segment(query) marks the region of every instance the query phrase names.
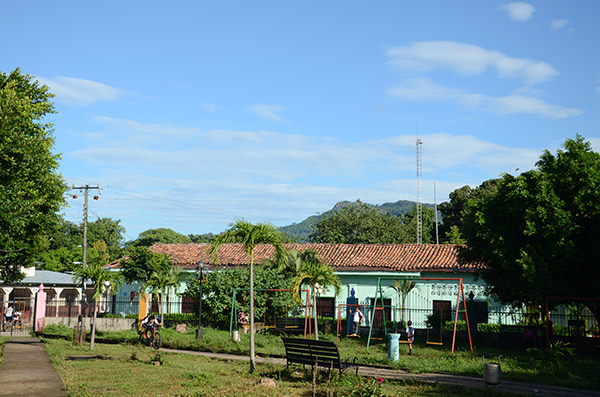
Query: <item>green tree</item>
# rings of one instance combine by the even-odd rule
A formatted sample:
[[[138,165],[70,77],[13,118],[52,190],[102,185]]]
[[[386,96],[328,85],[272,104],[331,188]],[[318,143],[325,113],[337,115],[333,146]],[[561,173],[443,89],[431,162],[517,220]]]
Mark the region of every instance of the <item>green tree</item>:
[[[221,327],[229,325],[232,307],[231,308],[233,289],[248,289],[250,274],[249,268],[236,268],[217,270],[204,273],[203,287],[203,295],[202,318],[211,324]],[[294,300],[289,292],[281,291],[282,292],[255,293],[255,317],[259,319],[265,319],[266,324],[270,324],[277,318],[285,316],[296,306]],[[258,267],[254,268],[255,289],[290,289],[290,279],[269,269]],[[184,295],[199,300],[200,288],[200,279],[192,279],[188,282]],[[249,313],[249,293],[245,291],[237,293],[237,305],[240,311]]]
[[[138,237],[132,244],[134,246],[138,246],[149,247],[155,244],[187,244],[191,242],[190,238],[186,236],[176,232],[168,228],[160,228],[156,229],[150,229],[145,231],[141,233]]]
[[[491,179],[485,181],[480,185],[475,188],[466,185],[451,192],[449,196],[450,201],[442,203],[437,207],[442,215],[442,223],[439,227],[439,232],[444,238],[443,242],[450,244],[462,244],[464,241],[461,236],[461,229],[465,219],[467,203],[471,200],[480,201],[491,195],[495,194],[500,179]]]
[[[102,241],[106,243],[107,251],[110,256],[110,260],[115,260],[119,258],[123,255],[123,245],[125,229],[120,223],[120,220],[116,220],[106,217],[100,217],[96,221],[88,223],[88,242],[93,243],[97,241]],[[83,234],[83,224],[80,227]]]
[[[600,276],[600,191],[600,155],[592,150],[590,144],[577,134],[576,139],[567,139],[555,156],[546,150],[541,156],[536,169],[517,176],[505,175],[500,180],[496,194],[479,201],[469,201],[463,232],[468,247],[461,250],[459,258],[463,262],[474,261],[486,264],[482,276],[490,287],[490,292],[499,297],[502,302],[518,305],[542,305],[548,296],[567,296],[591,298],[599,298],[598,283]],[[597,301],[587,303],[597,319],[600,313]]]
[[[159,294],[159,311],[162,316],[162,303],[160,299],[160,294],[164,292],[166,287],[172,285],[176,271],[172,269],[172,261],[169,255],[162,253],[154,253],[145,247],[133,247],[128,256],[121,261],[121,273],[127,283],[138,283],[140,296],[144,299],[146,298],[146,293],[150,290]]]
[[[61,219],[59,227],[49,236],[49,241],[48,250],[57,250],[61,248],[71,249],[74,245],[76,247],[82,245],[83,235],[83,229],[75,223]]]
[[[446,239],[445,243],[448,244],[462,245],[466,243],[466,241],[461,235],[459,227],[456,225],[452,225],[449,230],[445,235],[445,239]]]
[[[262,263],[263,266],[287,277],[292,278],[299,272],[302,267],[302,257],[300,252],[294,249],[290,250],[279,252],[272,258],[265,259]]]
[[[427,244],[432,244],[435,240],[435,214],[433,210],[422,205],[421,210],[422,243]],[[412,210],[405,215],[404,222],[404,229],[409,236],[406,243],[417,243],[417,209],[415,205]]]
[[[308,249],[301,253],[302,266],[299,272],[292,280],[292,292],[294,297],[298,300],[300,299],[300,292],[303,285],[308,285],[310,288],[314,312],[315,334],[316,339],[319,340],[318,331],[317,309],[316,300],[317,302],[316,292],[332,287],[337,297],[341,289],[341,282],[339,278],[334,272],[332,267],[322,262],[320,256],[313,250]]]
[[[401,279],[403,280],[395,280],[393,285],[389,287],[396,291],[401,308],[401,321],[404,322],[405,312],[405,306],[406,298],[410,292],[416,285],[413,280]]]
[[[336,244],[340,243],[347,244],[404,243],[410,242],[411,238],[402,222],[402,218],[381,211],[361,202],[347,203],[339,208],[336,212],[324,215],[314,226],[314,230],[310,237],[311,242]]]
[[[100,258],[91,258],[87,266],[81,265],[74,273],[74,281],[77,282],[86,283],[91,282],[94,292],[93,296],[94,302],[93,320],[91,333],[90,350],[94,349],[96,327],[96,323],[98,307],[98,301],[103,294],[108,291],[113,294],[116,294],[121,282],[121,275],[115,272],[111,272],[103,270],[102,266],[106,264],[101,261]]]
[[[215,240],[209,247],[208,252],[215,260],[218,264],[218,254],[219,248],[222,244],[227,243],[241,241],[248,256],[250,261],[250,277],[249,281],[250,295],[250,373],[253,373],[255,368],[255,349],[254,326],[254,251],[257,244],[265,244],[272,245],[277,253],[285,250],[282,240],[282,235],[271,223],[259,223],[254,225],[249,222],[240,219],[235,221],[228,230],[218,236]]]
[[[45,115],[55,112],[51,100],[53,96],[46,86],[42,86],[30,76],[22,73],[17,69],[9,74],[0,73],[0,277],[6,282],[16,281],[24,277],[20,272],[20,266],[31,266],[39,253],[47,247],[48,237],[58,226],[60,222],[59,210],[65,205],[64,193],[67,187],[58,170],[59,155],[52,153],[54,141],[52,124],[42,122]]]
[[[201,235],[195,234],[190,234],[187,236],[192,243],[213,243],[216,237],[217,236],[212,233],[207,233],[205,234],[199,234]]]
[[[163,313],[164,299],[164,295],[169,293],[170,289],[179,285],[181,273],[181,268],[172,267],[171,258],[165,255],[159,259],[162,263],[155,264],[156,270],[152,272],[146,284],[145,289],[150,289],[154,293],[158,294],[159,302],[159,314],[161,319],[164,319]]]

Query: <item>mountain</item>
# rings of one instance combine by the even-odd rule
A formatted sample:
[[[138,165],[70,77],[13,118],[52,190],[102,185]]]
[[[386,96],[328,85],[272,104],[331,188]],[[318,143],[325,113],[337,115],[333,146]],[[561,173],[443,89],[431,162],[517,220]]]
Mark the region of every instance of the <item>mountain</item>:
[[[295,241],[302,242],[308,242],[310,234],[312,233],[314,226],[324,215],[337,212],[340,208],[347,205],[356,203],[357,202],[343,201],[335,204],[333,208],[321,214],[310,216],[304,220],[298,223],[294,223],[290,225],[280,227],[279,230],[280,231]],[[378,209],[383,212],[395,215],[404,215],[411,211],[415,206],[417,202],[404,200],[400,200],[396,202],[386,203],[379,205],[364,203],[369,206]],[[434,210],[434,204],[423,204],[423,206]]]

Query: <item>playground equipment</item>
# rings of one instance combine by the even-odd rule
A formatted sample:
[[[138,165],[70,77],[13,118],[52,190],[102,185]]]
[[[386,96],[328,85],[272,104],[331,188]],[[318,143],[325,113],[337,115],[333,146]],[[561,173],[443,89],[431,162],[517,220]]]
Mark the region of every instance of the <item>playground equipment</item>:
[[[263,316],[263,328],[281,330],[286,331],[296,330],[301,327],[297,322],[296,317],[292,320],[289,319],[289,314],[292,308],[288,306],[283,322],[278,321],[276,307],[273,307],[269,320],[267,311],[266,310]],[[230,322],[230,334],[232,334],[234,330],[238,330],[238,307],[237,296],[239,292],[244,292],[249,291],[249,288],[235,288],[233,291],[232,298]],[[311,322],[309,321],[311,313],[310,300],[310,292],[306,288],[300,291],[306,293],[306,301],[304,309],[304,337],[306,338],[307,331],[309,333],[309,337],[312,336]],[[286,292],[291,293],[292,289],[258,289],[254,288],[255,294],[262,292],[266,303],[267,299],[267,294],[269,293]]]
[[[383,328],[384,335],[387,335],[386,323],[384,306],[383,289],[381,281],[384,280],[404,280],[427,281],[457,281],[459,285],[458,289],[454,322],[452,345],[451,351],[454,353],[456,339],[457,323],[461,297],[462,297],[463,307],[466,319],[466,323],[470,347],[471,353],[473,353],[473,347],[465,298],[463,284],[463,278],[424,278],[413,276],[398,276],[394,277],[378,277],[378,281],[375,293],[376,297],[373,306],[372,315],[369,332],[369,338],[367,342],[367,350],[369,349],[370,343],[372,338],[373,325],[376,311],[378,309],[377,304],[377,299],[381,301],[380,310],[382,310],[383,320],[382,328]],[[439,342],[434,343],[436,344],[441,345],[441,338]]]
[[[349,309],[358,307],[362,309],[363,308],[368,306],[369,305],[353,304],[339,304],[338,307],[337,323],[336,330],[336,341],[340,342],[339,341],[339,338],[341,334],[341,319],[342,307],[346,307],[346,309]],[[361,336],[357,335],[347,335],[349,337],[353,337],[358,338]],[[348,313],[346,317],[347,321],[351,321],[348,317]]]

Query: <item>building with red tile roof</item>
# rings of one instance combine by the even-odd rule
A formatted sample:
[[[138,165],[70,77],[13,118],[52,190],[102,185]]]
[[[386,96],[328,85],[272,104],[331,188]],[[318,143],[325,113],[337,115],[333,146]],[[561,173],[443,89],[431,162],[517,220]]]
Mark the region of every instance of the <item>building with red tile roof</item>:
[[[463,279],[465,297],[472,291],[476,301],[483,302],[487,301],[484,282],[475,278],[477,271],[481,269],[480,264],[460,264],[457,259],[457,245],[409,244],[334,244],[294,243],[285,245],[287,249],[301,251],[311,249],[317,252],[324,262],[332,266],[342,282],[342,292],[335,297],[332,291],[327,291],[319,296],[321,315],[336,316],[336,307],[347,302],[353,291],[360,304],[372,305],[378,293],[377,286],[381,283],[384,304],[396,307],[401,305],[397,292],[392,287],[395,281],[404,277],[412,277],[417,285],[408,295],[405,302],[406,306],[424,312],[442,306],[449,313],[455,307],[459,291],[457,278]],[[247,266],[250,260],[242,244],[223,244],[218,251],[218,260],[207,253],[209,244],[156,244],[149,248],[152,252],[170,254],[173,265],[190,272],[194,272],[200,263],[209,271],[217,271],[224,268]],[[254,263],[258,264],[274,255],[274,248],[269,245],[257,245],[254,252]],[[417,322],[424,326],[424,313],[413,318],[413,323]],[[121,266],[116,262],[107,266],[115,269]],[[183,285],[180,292],[186,289]],[[454,280],[440,280],[445,278]]]

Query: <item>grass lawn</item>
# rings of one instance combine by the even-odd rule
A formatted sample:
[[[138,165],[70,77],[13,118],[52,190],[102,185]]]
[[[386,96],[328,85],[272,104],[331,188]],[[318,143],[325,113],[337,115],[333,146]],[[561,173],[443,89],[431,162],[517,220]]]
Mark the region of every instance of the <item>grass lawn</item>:
[[[414,373],[427,373],[438,372],[482,376],[482,352],[500,354],[502,362],[503,379],[517,380],[583,389],[600,390],[600,362],[599,358],[579,357],[569,358],[563,361],[562,368],[549,369],[547,364],[534,361],[537,355],[520,350],[504,350],[487,347],[476,349],[473,355],[466,346],[458,344],[454,355],[450,351],[450,344],[432,347],[421,341],[417,341],[412,357],[407,355],[407,345],[400,345],[400,360],[394,364],[387,359],[387,346],[383,343],[372,345],[366,350],[366,337],[360,338],[343,338],[338,343],[342,357],[358,357],[358,363],[384,365]],[[205,327],[203,340],[196,340],[196,329],[191,329],[187,334],[181,334],[171,329],[161,329],[164,346],[169,348],[248,355],[249,349],[249,335],[242,335],[242,342],[233,343],[228,332]],[[285,352],[281,338],[267,333],[256,335],[256,353],[265,356],[275,355],[284,356]],[[98,337],[121,338],[135,340],[138,335],[133,331],[124,331],[117,333],[98,333]],[[72,335],[72,329],[55,327],[47,331]],[[336,340],[334,335],[321,335],[321,339]],[[102,344],[98,344],[96,350],[104,348]],[[489,358],[493,363],[496,358],[490,355]]]
[[[92,353],[87,346],[73,346],[69,341],[58,339],[46,339],[46,348],[54,365],[65,383],[70,394],[78,396],[108,395],[213,396],[312,396],[312,375],[300,370],[290,373],[282,366],[259,364],[254,374],[249,374],[248,362],[230,362],[190,355],[160,352],[128,344],[114,345],[97,344]],[[331,395],[335,396],[362,395],[377,388],[381,394],[391,396],[449,396],[459,394],[466,396],[487,396],[484,390],[463,389],[459,387],[418,383],[413,381],[397,382],[384,381],[379,387],[375,378],[369,380],[349,374],[333,377],[330,386],[326,376],[322,374],[317,384],[317,396]],[[276,386],[270,387],[261,384],[263,378],[275,379]],[[92,354],[98,358],[70,360],[70,356],[78,356]],[[352,394],[353,390],[364,394]]]

